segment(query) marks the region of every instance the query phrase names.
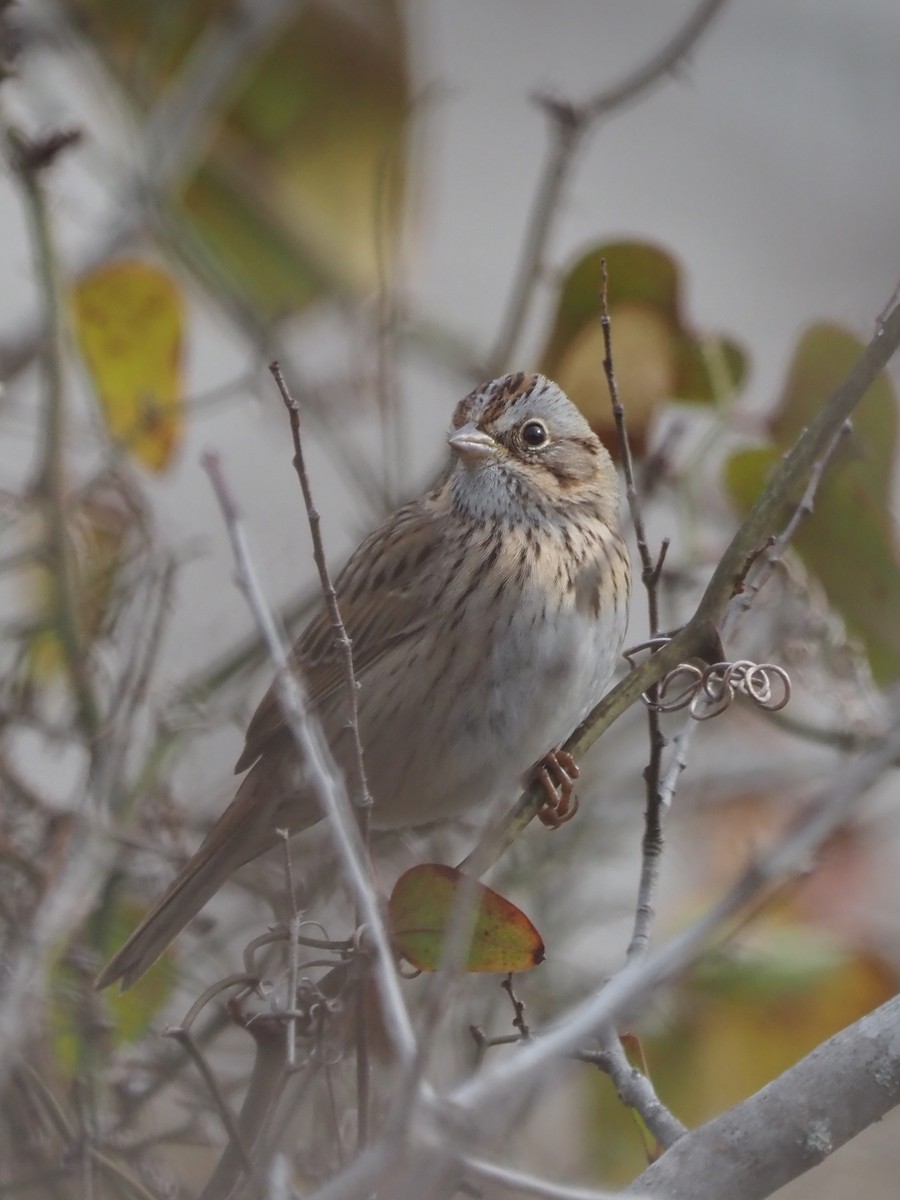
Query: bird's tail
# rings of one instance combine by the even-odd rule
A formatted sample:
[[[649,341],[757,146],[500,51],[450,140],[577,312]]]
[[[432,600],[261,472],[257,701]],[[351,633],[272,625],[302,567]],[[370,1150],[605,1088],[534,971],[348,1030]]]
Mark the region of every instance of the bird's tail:
[[[97,976],[94,986],[98,991],[120,980],[122,990],[131,986],[147,971],[222,885],[239,868],[278,842],[274,830],[247,829],[241,815],[240,794],[221,817],[201,845],[129,938]]]

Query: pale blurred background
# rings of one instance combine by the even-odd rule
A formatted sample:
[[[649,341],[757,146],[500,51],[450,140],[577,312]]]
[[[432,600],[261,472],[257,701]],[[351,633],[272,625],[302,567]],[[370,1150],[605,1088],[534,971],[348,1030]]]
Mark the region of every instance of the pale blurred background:
[[[681,265],[685,321],[695,330],[728,333],[749,356],[749,378],[732,413],[735,432],[746,436],[778,396],[797,336],[814,320],[836,321],[866,340],[900,278],[900,13],[894,0],[735,0],[726,4],[677,73],[594,129],[581,149],[558,209],[535,302],[509,367],[534,368],[545,343],[561,274],[585,249],[617,239],[649,240]],[[304,379],[334,388],[331,432],[313,420],[307,427],[307,452],[329,557],[336,567],[374,521],[371,481],[386,481],[384,501],[412,494],[430,482],[443,460],[443,436],[453,405],[478,379],[460,364],[486,363],[507,306],[548,142],[548,122],[532,100],[538,91],[578,102],[606,88],[662,46],[695,8],[681,1],[418,0],[405,6],[412,114],[400,264],[390,268],[390,294],[397,308],[431,330],[435,338],[390,343],[400,426],[386,437],[378,412],[378,305],[366,298],[327,304],[287,325],[283,336]],[[250,371],[246,384],[190,413],[177,454],[166,472],[139,476],[163,544],[185,553],[148,699],[157,715],[183,684],[252,633],[252,621],[236,588],[223,525],[198,458],[208,448],[220,452],[270,599],[276,607],[311,589],[313,569],[282,408],[256,348],[177,265],[187,300],[185,396],[202,397]],[[52,4],[22,4],[19,18],[35,39],[2,93],[4,117],[33,133],[75,125],[86,135],[49,176],[52,216],[64,263],[74,272],[92,258],[132,201],[120,190],[142,159],[133,125]],[[590,869],[595,850],[577,832],[547,853],[535,833],[522,853],[539,855],[531,894],[514,870],[518,900],[544,912],[545,936],[562,921],[555,982],[571,998],[622,960],[637,869],[645,734],[637,714],[606,738],[585,787],[606,802],[601,875]],[[710,853],[710,844],[753,843],[777,806],[775,783],[829,769],[833,751],[794,746],[756,718],[743,716],[701,731],[684,782],[685,809],[674,818],[660,937],[695,912],[731,879],[729,855]],[[859,1011],[839,997],[821,1018],[820,1040],[894,988],[900,929],[896,920],[896,784],[889,777],[865,824],[838,859],[848,907],[870,916],[841,987],[858,997]],[[176,761],[169,784],[174,805],[212,813],[226,800],[243,724],[261,691],[264,673],[243,680],[197,717],[201,733]],[[739,1013],[716,1010],[696,1062],[682,1058],[672,1106],[708,1086],[700,1110],[717,1110],[716,1070],[741,1076],[744,1056],[770,1059],[759,1046],[784,1038],[787,1060],[772,1052],[770,1076],[790,1061],[791,1021],[820,1028],[809,1008],[780,1020],[745,997]],[[539,1114],[546,1136],[530,1131],[527,1157],[549,1175],[602,1182],[614,1168],[585,1117],[586,1084],[553,1088]],[[0,177],[0,345],[9,348],[30,335],[39,307],[20,194],[7,173]],[[896,1195],[896,1122],[884,1123],[782,1194],[839,1198],[862,1186],[873,1200]],[[728,537],[730,510],[715,482],[716,460],[701,520],[665,503],[650,513],[653,538],[673,537],[672,562],[693,562],[691,583],[701,582]],[[0,463],[3,488],[14,492],[28,480],[41,434],[33,370],[26,367],[0,396]],[[96,465],[94,402],[83,377],[72,388],[71,451],[76,473]],[[14,749],[24,773],[63,801],[71,763],[25,738]],[[796,710],[838,720],[842,703],[802,693]],[[663,999],[648,1024],[651,1035],[677,1014],[678,1001]],[[729,805],[750,794],[764,796],[727,831]],[[344,441],[372,470],[366,480],[341,460]],[[575,928],[551,909],[577,893]],[[688,616],[691,587],[671,601],[672,621]],[[16,581],[4,582],[4,609],[14,612],[22,594]],[[647,627],[639,594],[632,628],[635,640]],[[749,637],[766,657],[766,622]],[[596,1101],[598,1127],[608,1121],[606,1099]],[[700,815],[709,800],[721,802],[712,820]],[[569,853],[575,866],[559,883]]]

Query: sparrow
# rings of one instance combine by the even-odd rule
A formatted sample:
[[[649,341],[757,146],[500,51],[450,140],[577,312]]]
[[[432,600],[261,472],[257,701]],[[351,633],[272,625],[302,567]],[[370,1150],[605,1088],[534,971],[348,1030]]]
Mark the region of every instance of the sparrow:
[[[454,463],[435,488],[395,511],[360,544],[334,582],[338,603],[352,646],[358,684],[359,731],[373,804],[371,822],[375,830],[401,829],[489,809],[554,762],[554,752],[601,698],[611,679],[626,633],[631,577],[629,555],[620,534],[618,477],[609,455],[582,415],[556,384],[539,374],[516,373],[481,384],[456,405],[448,440]],[[246,772],[231,803],[140,925],[98,976],[95,986],[132,985],[238,868],[279,844],[278,829],[297,835],[322,817],[272,684],[250,721],[235,772]],[[346,685],[333,629],[323,604],[293,646],[291,659],[340,768],[349,770],[353,750],[346,726]]]

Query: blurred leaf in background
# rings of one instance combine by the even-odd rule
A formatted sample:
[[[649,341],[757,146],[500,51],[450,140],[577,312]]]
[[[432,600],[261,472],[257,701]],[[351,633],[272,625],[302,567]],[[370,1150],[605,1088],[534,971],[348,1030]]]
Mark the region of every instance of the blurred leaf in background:
[[[374,291],[396,247],[405,210],[411,93],[406,26],[398,0],[363,0],[347,6],[315,0],[273,16],[273,36],[259,54],[249,54],[243,70],[237,73],[184,176],[176,181],[172,216],[180,226],[175,239],[207,284],[225,286],[243,306],[264,320],[296,312],[323,296],[358,297]],[[140,0],[66,0],[65,6],[95,46],[142,118],[166,95],[179,71],[204,73],[204,51],[213,59],[224,38],[241,37],[240,16],[228,0],[148,4]]]
[[[804,522],[792,543],[824,589],[829,601],[865,648],[873,675],[878,684],[890,683],[900,675],[900,557],[891,512],[894,463],[897,439],[897,406],[891,383],[883,374],[858,408],[851,431],[829,466],[815,496],[815,520]],[[726,485],[742,513],[749,510],[774,467],[815,415],[828,395],[842,382],[864,346],[853,334],[831,324],[818,324],[806,332],[796,348],[781,399],[765,425],[770,444],[734,453],[726,465]]]
[[[183,302],[180,289],[170,275],[153,265],[142,261],[131,260],[112,262],[83,277],[73,289],[72,299],[76,340],[86,362],[109,436],[147,469],[159,473],[170,465],[182,435],[182,367],[184,332]]]
[[[578,405],[607,446],[616,447],[611,409],[603,376],[604,346],[600,317],[601,262],[606,259],[614,365],[621,400],[625,410],[633,450],[642,453],[652,422],[660,407],[671,400],[707,404],[730,397],[744,382],[748,370],[745,355],[732,338],[698,335],[688,325],[683,311],[681,269],[676,259],[660,247],[645,242],[623,241],[598,246],[581,255],[563,276],[552,330],[540,360],[542,371],[555,379]]]

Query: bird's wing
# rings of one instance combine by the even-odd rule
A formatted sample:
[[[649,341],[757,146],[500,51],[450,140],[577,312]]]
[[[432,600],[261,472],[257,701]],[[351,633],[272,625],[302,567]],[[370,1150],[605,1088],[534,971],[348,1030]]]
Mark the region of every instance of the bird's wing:
[[[389,649],[418,633],[429,620],[429,605],[426,599],[429,558],[441,545],[439,508],[428,498],[406,505],[361,543],[334,582],[341,617],[352,643],[354,671],[359,682]],[[291,653],[291,665],[301,672],[310,705],[316,709],[343,684],[343,660],[336,647],[335,631],[324,605],[299,637]],[[236,774],[248,768],[286,727],[274,682],[260,703],[249,724],[244,749],[235,767]]]

